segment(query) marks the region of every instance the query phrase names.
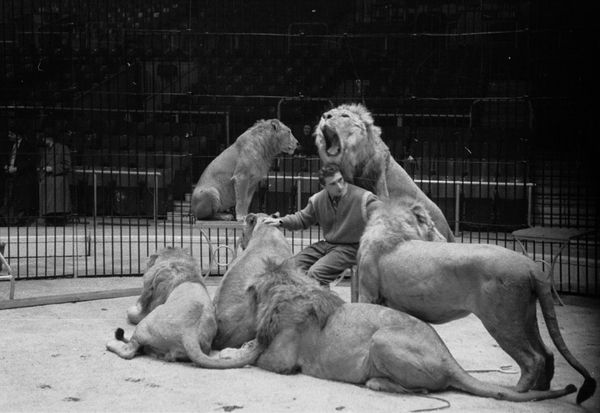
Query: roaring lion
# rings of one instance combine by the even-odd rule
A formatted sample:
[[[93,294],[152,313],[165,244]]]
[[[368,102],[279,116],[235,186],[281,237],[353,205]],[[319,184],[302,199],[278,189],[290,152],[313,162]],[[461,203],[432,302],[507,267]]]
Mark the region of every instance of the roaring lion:
[[[536,297],[539,301],[549,333],[556,347],[565,358],[585,379],[577,398],[578,404],[590,397],[595,391],[596,383],[589,373],[575,358],[568,349],[560,333],[551,292],[551,286],[536,263],[524,255],[496,245],[429,242],[442,240],[427,210],[420,204],[409,205],[393,200],[384,203],[372,213],[362,237],[357,257],[359,280],[359,302],[378,303],[410,314],[429,323],[443,323],[464,317],[471,313],[475,314],[498,343],[520,366],[521,376],[516,387],[516,391],[548,390],[554,373],[554,356],[542,341],[536,317]]]
[[[198,219],[229,219],[231,215],[224,213],[234,206],[237,220],[243,221],[246,215],[254,193],[259,183],[266,175],[275,157],[282,152],[292,154],[295,150],[298,143],[288,126],[276,119],[258,121],[241,135],[206,167],[193,191],[191,202],[191,213]]]
[[[257,327],[256,339],[240,350],[229,354],[228,365],[235,365],[236,360],[256,359],[252,362],[262,369],[282,374],[302,373],[319,378],[366,385],[369,389],[400,393],[439,391],[452,387],[478,396],[515,401],[528,401],[559,397],[576,391],[575,386],[569,385],[561,390],[520,393],[508,388],[478,380],[462,369],[432,327],[412,316],[383,306],[361,303],[346,303],[335,293],[319,286],[317,282],[310,279],[289,260],[281,264],[267,263],[267,272],[254,280],[247,290],[251,300],[245,311],[255,318]]]
[[[149,257],[146,270],[143,276],[143,285],[142,292],[135,305],[134,305],[127,310],[127,317],[130,323],[137,324],[154,309],[165,302],[175,287],[182,283],[187,281],[194,282],[202,282],[202,277],[195,261],[186,251],[180,248],[168,247],[156,252]]]
[[[215,307],[218,331],[213,343],[213,349],[222,349],[228,347],[238,347],[256,336],[256,323],[253,314],[248,311],[251,304],[246,290],[265,270],[265,258],[280,262],[293,256],[290,244],[281,231],[275,227],[262,224],[268,214],[247,214],[241,242],[243,250],[230,265],[215,293],[213,301]]]
[[[448,223],[439,207],[419,188],[413,180],[391,155],[388,147],[381,138],[381,128],[375,125],[372,117],[368,110],[361,104],[344,104],[325,112],[322,116],[315,132],[315,142],[320,157],[323,163],[334,163],[339,164],[345,179],[349,182],[369,190],[382,198],[390,197],[421,202],[427,209],[433,218],[436,226],[448,241],[453,241],[454,237]]]

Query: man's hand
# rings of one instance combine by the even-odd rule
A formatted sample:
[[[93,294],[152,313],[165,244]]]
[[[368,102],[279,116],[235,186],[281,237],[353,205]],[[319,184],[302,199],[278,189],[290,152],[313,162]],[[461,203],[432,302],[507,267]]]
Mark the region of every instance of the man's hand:
[[[269,217],[264,219],[263,223],[266,225],[278,227],[282,226],[281,225],[281,220],[282,219]]]

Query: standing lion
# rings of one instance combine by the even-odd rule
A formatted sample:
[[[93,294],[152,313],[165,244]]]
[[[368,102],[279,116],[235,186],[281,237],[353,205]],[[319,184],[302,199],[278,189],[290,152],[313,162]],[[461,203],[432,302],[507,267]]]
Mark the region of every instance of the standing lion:
[[[236,219],[242,221],[248,213],[248,209],[254,193],[259,183],[266,175],[275,157],[280,153],[292,154],[295,150],[298,143],[289,128],[277,119],[260,120],[238,137],[236,141],[218,156],[206,167],[193,191],[191,203],[191,213],[198,219],[229,219],[229,214],[224,213],[234,206]]]
[[[421,204],[408,205],[393,200],[386,202],[373,212],[362,236],[358,253],[359,301],[365,303],[381,303],[391,308],[406,312],[428,323],[445,323],[472,314],[476,315],[493,338],[519,365],[522,374],[514,390],[522,392],[530,390],[549,390],[554,373],[554,356],[541,337],[536,315],[536,301],[539,301],[549,335],[558,350],[568,363],[585,378],[577,398],[579,404],[595,394],[596,382],[585,367],[574,357],[567,347],[560,330],[551,294],[551,285],[537,264],[527,256],[497,245],[432,242],[443,240],[426,210]]]
[[[408,201],[417,201],[424,205],[432,217],[438,229],[448,241],[453,241],[454,237],[446,219],[438,206],[420,189],[409,175],[392,157],[389,149],[381,138],[381,128],[375,125],[372,116],[362,104],[344,104],[324,113],[321,118],[315,132],[316,138],[315,142],[320,157],[323,163],[335,163],[339,165],[346,180],[356,185],[369,190],[382,198],[390,197],[395,199],[399,198]]]

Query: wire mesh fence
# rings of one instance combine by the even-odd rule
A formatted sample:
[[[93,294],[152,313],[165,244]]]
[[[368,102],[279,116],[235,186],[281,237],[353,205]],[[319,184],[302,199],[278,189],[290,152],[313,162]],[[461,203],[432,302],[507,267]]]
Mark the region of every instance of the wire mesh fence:
[[[529,227],[568,227],[591,233],[571,241],[555,262],[559,290],[597,296],[598,190],[593,181],[597,151],[595,114],[586,102],[593,73],[581,58],[597,47],[590,27],[582,24],[585,7],[564,10],[530,2],[336,1],[325,2],[178,0],[129,1],[53,0],[4,0],[0,7],[0,152],[3,173],[0,239],[19,278],[126,275],[143,273],[145,258],[160,245],[178,245],[189,248],[207,270],[211,263],[231,260],[238,230],[207,229],[204,236],[189,215],[189,197],[193,186],[208,163],[258,119],[279,118],[291,128],[301,146],[294,157],[278,158],[255,194],[251,211],[290,213],[302,207],[319,186],[314,177],[319,165],[311,132],[324,110],[344,102],[361,102],[370,109],[393,156],[443,211],[461,242],[494,242],[517,249],[512,231]],[[526,241],[524,245],[535,257],[550,258],[562,246],[561,242]],[[320,236],[318,229],[288,234],[296,249]],[[210,253],[208,238],[228,247]],[[13,160],[14,141],[9,130],[22,137]],[[213,272],[222,273],[225,266],[213,265]],[[8,170],[17,161],[18,175]],[[48,137],[57,143],[50,151]]]

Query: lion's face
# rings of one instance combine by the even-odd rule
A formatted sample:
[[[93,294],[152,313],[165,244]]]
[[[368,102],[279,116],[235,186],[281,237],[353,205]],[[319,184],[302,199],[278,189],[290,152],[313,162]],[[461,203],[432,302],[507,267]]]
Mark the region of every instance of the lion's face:
[[[446,242],[446,238],[440,233],[426,208],[421,203],[409,204],[401,200],[387,199],[380,204],[371,214],[360,241],[361,254],[380,254],[385,251],[395,248],[402,243],[412,240],[417,240],[439,242]]]
[[[272,217],[273,218],[279,218],[280,216],[279,212],[269,215],[262,213],[251,213],[246,216],[245,220],[245,224],[243,229],[242,236],[240,241],[240,245],[243,250],[245,250],[249,243],[255,230],[261,226],[266,218]]]
[[[368,128],[373,122],[371,116],[362,105],[341,105],[324,113],[321,118],[315,133],[316,137],[315,142],[322,160],[326,162],[340,163],[344,153],[355,153],[358,145],[364,142],[364,138],[368,135]]]
[[[412,207],[407,215],[407,225],[413,228],[415,232],[414,239],[420,239],[425,241],[442,242],[447,242],[446,238],[438,231],[429,213],[420,203]]]
[[[280,151],[287,154],[293,154],[298,144],[297,139],[293,135],[289,127],[279,121],[273,121],[273,127],[278,139]]]

